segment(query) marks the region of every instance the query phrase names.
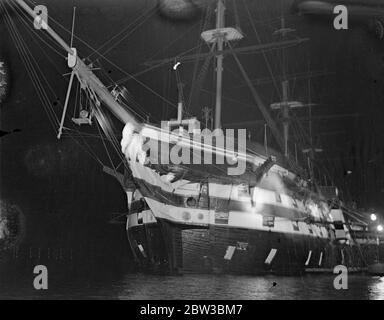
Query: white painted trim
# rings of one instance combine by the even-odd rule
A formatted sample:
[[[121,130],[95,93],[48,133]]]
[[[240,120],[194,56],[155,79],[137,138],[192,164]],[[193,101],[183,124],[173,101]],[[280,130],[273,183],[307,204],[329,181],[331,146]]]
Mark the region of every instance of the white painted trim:
[[[234,246],[228,246],[224,257],[225,260],[231,260],[235,251],[236,247]]]
[[[305,263],[305,266],[308,266],[310,262],[312,254],[312,250],[309,250],[307,259]]]
[[[279,217],[275,218],[275,226],[271,228],[263,226],[263,215],[260,213],[255,211],[229,211],[228,224],[215,224],[215,216],[216,212],[212,210],[192,208],[183,208],[165,204],[154,199],[146,198],[145,199],[155,217],[182,224],[204,226],[213,225],[231,227],[253,230],[258,230],[298,235],[304,235],[312,237],[318,237],[317,233],[310,234],[307,227],[307,224],[303,222],[299,222],[299,231],[294,231],[293,229],[291,220]],[[328,237],[321,236],[324,240]],[[189,215],[183,214],[187,212]],[[185,219],[186,216],[190,218]]]
[[[138,247],[144,258],[148,257],[147,256],[143,247],[141,244],[138,244]]]
[[[277,249],[273,248],[272,248],[267,257],[264,263],[270,265],[272,262],[277,252]]]

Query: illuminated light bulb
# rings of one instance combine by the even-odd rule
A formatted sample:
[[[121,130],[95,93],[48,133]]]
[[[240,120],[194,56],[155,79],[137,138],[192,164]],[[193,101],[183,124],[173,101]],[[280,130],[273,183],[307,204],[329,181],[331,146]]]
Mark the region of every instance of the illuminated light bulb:
[[[371,221],[376,221],[377,220],[377,216],[375,214],[371,214],[370,217]]]
[[[377,231],[380,232],[384,231],[383,230],[383,226],[382,225],[378,225],[377,227]]]

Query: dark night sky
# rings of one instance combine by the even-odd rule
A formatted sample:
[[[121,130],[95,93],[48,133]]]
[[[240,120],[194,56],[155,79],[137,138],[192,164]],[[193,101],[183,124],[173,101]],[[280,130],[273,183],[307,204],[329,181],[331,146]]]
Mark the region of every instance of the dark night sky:
[[[325,149],[323,161],[331,171],[335,171],[338,182],[347,183],[353,196],[366,206],[382,207],[383,171],[383,130],[384,42],[376,39],[363,23],[351,23],[349,30],[337,31],[332,28],[332,20],[297,16],[291,12],[291,0],[245,0],[250,10],[261,41],[265,43],[273,40],[271,33],[278,27],[282,9],[286,17],[288,26],[296,28],[298,36],[312,39],[302,46],[288,51],[289,72],[306,72],[310,60],[311,70],[331,72],[327,75],[312,80],[312,100],[321,104],[313,109],[313,115],[359,113],[361,117],[314,122],[315,140]],[[0,20],[0,57],[7,62],[11,75],[10,95],[1,107],[0,129],[5,130],[21,129],[20,133],[9,135],[1,139],[1,197],[19,205],[29,218],[32,225],[29,240],[38,242],[46,238],[70,242],[76,238],[97,239],[102,243],[111,227],[104,227],[109,212],[125,211],[125,197],[118,184],[111,178],[103,174],[100,166],[70,139],[56,140],[54,132],[31,84],[15,48],[8,35],[4,23]],[[133,33],[106,54],[107,58],[129,73],[135,73],[145,69],[144,61],[173,56],[198,45],[202,13],[198,11],[187,19],[167,17],[157,11],[146,17]],[[96,49],[129,24],[143,12],[156,5],[156,0],[65,0],[42,0],[38,3],[47,5],[51,16],[70,30],[73,6],[77,6],[76,35]],[[247,88],[243,86],[232,59],[226,58],[225,81],[225,98],[223,104],[223,123],[262,119],[260,112],[252,104],[252,98]],[[38,42],[54,63],[54,68],[33,40],[23,31],[42,71],[56,90],[56,97],[51,96],[52,103],[58,98],[64,100],[67,80],[61,76],[68,71],[63,59]],[[152,115],[153,122],[176,116],[176,110],[133,80],[124,83],[144,110]],[[176,87],[170,64],[139,76],[140,80],[156,92],[176,104]],[[269,77],[263,55],[243,55],[242,60],[251,78]],[[241,29],[246,36],[241,45],[258,43],[241,0],[238,12]],[[292,98],[307,101],[307,82],[297,80],[292,88]],[[190,113],[201,117],[200,106],[213,106],[213,98],[203,91],[198,104],[189,109]],[[278,99],[271,86],[259,86],[258,90],[267,104]],[[126,76],[101,58],[101,65],[115,81]],[[194,63],[183,66],[182,73],[187,97]],[[210,68],[203,89],[213,91],[213,73]],[[75,40],[75,44],[83,57],[91,53],[89,49]],[[261,140],[260,127],[252,127],[253,138]],[[121,243],[121,237],[112,231],[112,243]],[[353,170],[353,175],[343,179],[343,172],[347,169]],[[100,144],[90,141],[96,150],[102,153]],[[228,25],[236,24],[233,17],[228,16]],[[275,52],[267,55],[271,62],[277,56]],[[228,14],[233,13],[233,6],[228,4]],[[68,41],[70,35],[58,31]],[[298,111],[297,116],[306,116],[306,112]],[[54,106],[59,115],[61,111],[58,106]],[[121,226],[120,235],[125,234]],[[168,47],[176,39],[180,40]],[[328,134],[335,131],[342,133]]]

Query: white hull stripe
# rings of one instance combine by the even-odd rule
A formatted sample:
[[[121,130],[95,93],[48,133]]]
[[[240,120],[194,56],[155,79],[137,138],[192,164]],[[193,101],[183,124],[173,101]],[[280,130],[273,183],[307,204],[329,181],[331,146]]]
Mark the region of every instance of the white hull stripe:
[[[274,204],[262,203],[259,201],[252,203],[250,200],[247,202],[240,201],[227,198],[218,198],[210,196],[209,199],[206,198],[207,201],[198,201],[200,197],[193,197],[196,201],[196,206],[193,208],[201,209],[208,209],[208,201],[214,207],[220,210],[219,208],[226,211],[233,211],[259,213],[268,216],[273,216],[291,219],[292,220],[300,220],[309,216],[307,214],[298,210]],[[178,195],[172,192],[167,192],[155,186],[149,184],[148,182],[141,179],[135,179],[141,188],[140,189],[144,197],[156,200],[166,204],[178,207],[182,210],[186,208],[190,209],[186,202],[189,197]],[[200,200],[204,200],[203,195]]]
[[[295,206],[293,199],[285,194],[279,194],[281,202],[276,201],[276,192],[260,188],[254,188],[252,196],[243,196],[236,185],[223,185],[215,183],[209,183],[208,187],[210,199],[217,201],[225,201],[232,205],[244,208],[241,210],[254,210],[260,209],[267,214],[298,219],[309,216],[301,201],[297,201]],[[155,171],[137,162],[130,161],[130,165],[133,175],[136,180],[143,188],[143,193],[148,197],[156,197],[173,205],[184,206],[186,197],[194,197],[198,198],[200,194],[200,184],[196,183],[190,183],[186,180],[175,183],[171,183],[161,176]],[[314,217],[320,218],[319,210],[315,210]],[[282,213],[273,214],[274,211]],[[234,207],[233,210],[239,210]],[[272,210],[267,209],[272,207]]]
[[[195,226],[203,226],[208,227],[209,225],[216,226],[234,227],[252,230],[260,230],[265,231],[286,233],[296,235],[308,236],[314,238],[328,239],[328,233],[324,226],[311,225],[311,232],[307,223],[299,221],[295,226],[291,221],[285,218],[275,218],[273,227],[263,226],[263,215],[259,213],[238,211],[222,212],[217,212],[213,210],[194,208],[187,209],[169,205],[155,199],[149,198],[145,198],[147,203],[156,219],[163,219],[174,223]],[[299,232],[295,227],[299,226]]]

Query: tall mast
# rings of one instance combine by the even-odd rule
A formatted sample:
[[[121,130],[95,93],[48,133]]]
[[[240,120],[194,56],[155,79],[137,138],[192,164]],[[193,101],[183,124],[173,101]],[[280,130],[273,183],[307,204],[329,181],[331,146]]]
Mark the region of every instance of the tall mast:
[[[289,81],[287,75],[287,59],[285,55],[285,51],[282,47],[282,80],[281,84],[282,88],[282,98],[280,102],[271,104],[271,108],[275,110],[281,110],[282,116],[283,133],[284,145],[284,153],[285,157],[289,158],[289,137],[290,115],[290,109],[304,106],[301,102],[295,101],[290,101],[289,96]],[[287,34],[296,31],[293,29],[286,27],[284,16],[281,19],[281,28],[275,31],[273,34],[280,35],[282,42],[286,39]]]
[[[215,114],[214,129],[221,129],[221,119],[222,97],[222,83],[223,65],[223,61],[224,57],[222,53],[217,56],[216,71],[216,97]],[[217,9],[216,24],[216,28],[219,30],[225,27],[225,7],[224,0],[218,0]],[[217,39],[217,49],[220,53],[223,50],[225,38],[221,33]]]
[[[283,74],[282,85],[282,93],[283,103],[282,107],[283,119],[283,123],[284,145],[284,153],[285,157],[289,157],[288,139],[289,141],[289,109],[290,107],[288,103],[289,101],[289,83],[286,76],[286,60],[285,51],[282,47],[282,69]],[[281,19],[281,30],[282,40],[284,40],[286,35],[285,20],[284,16]]]
[[[221,129],[222,96],[223,68],[223,64],[224,56],[226,53],[224,49],[224,44],[233,41],[240,40],[244,37],[238,29],[230,27],[225,27],[225,0],[217,0],[216,19],[216,24],[215,29],[207,30],[202,32],[201,36],[204,41],[211,47],[211,51],[216,55],[216,98],[214,122],[214,129]],[[229,52],[233,53],[232,48]]]
[[[288,146],[289,136],[289,122],[290,118],[289,111],[290,105],[289,107],[288,92],[288,80],[284,80],[282,83],[283,97],[282,109],[283,117],[283,124],[284,144],[284,154],[287,158],[289,155],[289,150]]]

